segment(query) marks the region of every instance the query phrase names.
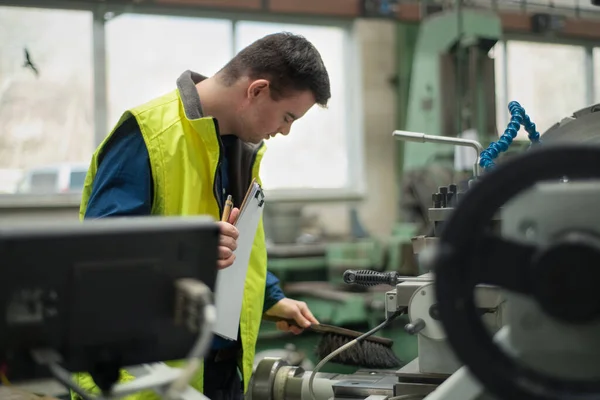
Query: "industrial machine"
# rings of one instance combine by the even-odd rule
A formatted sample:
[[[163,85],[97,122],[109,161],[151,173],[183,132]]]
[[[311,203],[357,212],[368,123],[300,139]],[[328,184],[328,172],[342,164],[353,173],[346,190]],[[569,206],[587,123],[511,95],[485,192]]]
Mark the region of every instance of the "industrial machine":
[[[39,387],[35,382],[41,378],[52,377],[85,400],[119,397],[145,390],[153,390],[165,397],[180,400],[202,400],[206,397],[187,386],[211,342],[216,315],[212,292],[215,285],[219,228],[210,217],[179,218],[138,217],[43,225],[2,227],[0,233],[0,374],[5,389]],[[73,379],[70,371],[88,371],[102,394],[89,394]],[[130,382],[118,383],[121,368],[126,368],[136,379]],[[187,359],[182,369],[169,367],[161,361]]]
[[[486,143],[496,137],[495,84],[494,61],[488,54],[490,50],[502,36],[502,29],[500,17],[490,10],[468,7],[457,1],[451,8],[429,15],[420,22],[416,46],[411,71],[410,88],[406,121],[404,128],[409,131],[431,135],[452,137],[467,131],[475,131],[475,137],[479,142]],[[419,145],[406,142],[403,154],[403,170],[408,171],[421,168],[431,162],[434,156],[448,151],[448,147],[434,143]]]
[[[387,326],[398,314],[407,313],[410,321],[403,329],[418,338],[419,355],[398,370],[362,370],[352,374],[318,373],[324,364],[351,344],[341,347],[309,371],[276,358],[266,358],[257,365],[248,394],[249,400],[304,400],[361,399],[379,400],[600,399],[600,267],[600,217],[594,212],[600,192],[600,104],[575,113],[547,131],[542,144],[506,162],[497,161],[496,156],[510,145],[507,133],[486,150],[469,143],[481,154],[472,181],[464,189],[450,183],[433,194],[429,213],[434,224],[430,235],[414,242],[425,273],[417,277],[399,276],[397,272],[349,271],[343,275],[346,283],[367,285],[392,284],[396,288],[383,294],[386,320],[369,334]],[[0,304],[5,315],[0,326],[0,356],[18,370],[21,362],[41,364],[66,385],[79,391],[65,367],[96,370],[95,377],[108,396],[121,396],[151,387],[172,399],[204,398],[185,386],[190,371],[173,369],[159,363],[146,366],[150,374],[117,386],[110,377],[117,367],[187,356],[192,371],[206,348],[214,316],[209,297],[215,273],[196,265],[215,264],[218,230],[205,220],[131,219],[58,227],[0,231],[0,252],[3,257]],[[515,104],[511,104],[512,121],[524,124],[534,144],[540,141],[534,125]],[[97,303],[99,297],[106,301],[125,303],[118,325]],[[101,291],[102,283],[110,281],[111,292]],[[155,326],[157,331],[141,331],[139,326]],[[121,346],[135,338],[139,346]],[[427,135],[403,135],[412,138],[428,139]],[[133,297],[130,288],[134,281],[138,290]],[[80,393],[83,398],[101,398]],[[47,269],[49,259],[55,268]]]
[[[405,50],[412,62],[404,61],[404,53],[399,59],[406,64],[401,75],[405,77],[405,83],[400,98],[402,106],[399,124],[406,132],[417,132],[430,137],[472,140],[485,145],[497,138],[495,62],[492,49],[503,38],[502,23],[498,14],[490,9],[467,1],[430,2],[422,1],[422,17],[416,33],[409,29],[404,33],[417,34],[414,49],[407,42]],[[411,141],[397,143],[399,158],[397,169],[400,217],[402,221],[417,224],[420,236],[426,233],[429,198],[433,190],[447,181],[458,183],[469,178],[471,155],[466,149],[450,147],[448,141],[420,141],[416,139]]]
[[[419,356],[398,370],[362,370],[346,375],[319,373],[322,361],[311,371],[287,365],[281,359],[265,359],[257,366],[249,393],[250,400],[407,399],[447,400],[504,399],[516,400],[569,399],[596,399],[600,398],[600,261],[600,216],[594,211],[600,192],[600,104],[576,112],[547,131],[541,144],[495,166],[495,157],[511,144],[506,135],[480,155],[477,168],[485,171],[465,188],[449,185],[433,193],[430,217],[434,223],[430,235],[415,239],[415,250],[425,273],[418,277],[401,277],[396,273],[379,273],[371,271],[353,271],[346,274],[347,282],[368,284],[395,283],[395,289],[385,293],[386,322],[400,311],[409,314],[410,321],[404,329],[418,336]],[[524,114],[513,113],[513,120],[525,125],[533,142],[540,142],[535,127]]]

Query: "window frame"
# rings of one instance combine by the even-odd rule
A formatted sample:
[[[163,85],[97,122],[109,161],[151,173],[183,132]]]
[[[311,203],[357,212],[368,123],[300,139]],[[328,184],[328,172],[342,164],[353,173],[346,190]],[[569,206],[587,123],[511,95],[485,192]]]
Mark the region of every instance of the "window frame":
[[[357,38],[355,21],[343,18],[316,16],[296,16],[251,12],[203,10],[174,5],[128,4],[94,4],[83,1],[79,2],[62,0],[0,0],[0,5],[54,9],[65,9],[91,11],[93,15],[92,41],[93,45],[94,109],[94,146],[99,145],[108,133],[110,128],[107,121],[108,111],[105,24],[107,18],[114,18],[123,13],[220,19],[232,21],[232,54],[236,53],[236,30],[238,21],[264,22],[316,26],[330,26],[340,28],[344,31],[344,64],[356,66],[348,69],[345,78],[345,82],[348,92],[346,98],[344,110],[346,117],[346,152],[348,159],[348,185],[343,188],[321,189],[274,189],[267,192],[269,201],[290,202],[357,201],[364,198],[366,189],[364,165],[364,130],[362,76],[359,42]]]

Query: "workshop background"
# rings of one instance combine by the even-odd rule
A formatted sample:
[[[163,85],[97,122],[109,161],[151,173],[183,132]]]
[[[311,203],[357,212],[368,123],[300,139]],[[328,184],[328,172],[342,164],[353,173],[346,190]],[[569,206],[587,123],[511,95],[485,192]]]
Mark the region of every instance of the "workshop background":
[[[478,139],[485,146],[504,132],[509,116],[506,105],[513,100],[522,103],[541,133],[574,111],[600,102],[600,14],[585,0],[486,1],[282,0],[0,0],[0,223],[76,219],[81,189],[91,154],[125,110],[175,88],[175,80],[186,68],[211,76],[241,48],[268,33],[286,30],[307,36],[321,52],[332,80],[332,98],[328,110],[315,108],[293,126],[291,135],[270,140],[261,171],[267,198],[265,225],[269,242],[269,269],[280,278],[288,296],[307,301],[319,321],[364,331],[384,320],[382,293],[390,287],[361,290],[342,284],[342,273],[349,268],[396,270],[406,275],[419,274],[410,239],[425,232],[432,192],[439,186],[467,178],[475,158],[466,150],[438,144],[404,143],[393,140],[392,131],[399,129],[425,133]],[[309,333],[296,337],[277,332],[272,323],[263,323],[257,358],[279,354],[292,364],[310,367],[315,363],[313,349],[319,338]],[[393,338],[398,357],[409,360],[416,356],[416,338],[393,326],[382,335]],[[345,372],[350,369],[331,365],[324,370]]]

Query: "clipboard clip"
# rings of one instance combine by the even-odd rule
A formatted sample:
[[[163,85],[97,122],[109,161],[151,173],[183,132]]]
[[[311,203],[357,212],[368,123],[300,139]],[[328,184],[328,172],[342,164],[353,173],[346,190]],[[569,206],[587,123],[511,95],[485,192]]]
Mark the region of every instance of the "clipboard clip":
[[[265,197],[262,188],[261,188],[257,190],[254,197],[259,201],[258,206],[261,207],[262,207],[265,201],[264,199]]]

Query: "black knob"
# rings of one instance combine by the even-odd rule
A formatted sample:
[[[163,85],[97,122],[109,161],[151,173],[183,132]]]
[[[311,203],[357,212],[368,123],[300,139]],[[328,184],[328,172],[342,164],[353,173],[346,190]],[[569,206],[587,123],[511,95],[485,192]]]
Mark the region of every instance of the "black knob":
[[[449,192],[446,197],[447,201],[447,207],[454,207],[455,203],[456,204],[455,198],[456,193],[452,192]]]
[[[441,204],[442,208],[445,208],[447,205],[447,201],[448,187],[444,186],[442,186],[438,188],[438,192],[441,194],[442,198]]]
[[[437,321],[439,321],[440,320],[439,307],[437,303],[434,304],[429,307],[429,313],[430,317]]]
[[[449,187],[449,193],[453,193],[456,194],[458,190],[458,188],[456,184],[450,184]]]
[[[432,196],[433,204],[433,208],[441,208],[442,206],[442,194],[440,193],[434,193]]]

